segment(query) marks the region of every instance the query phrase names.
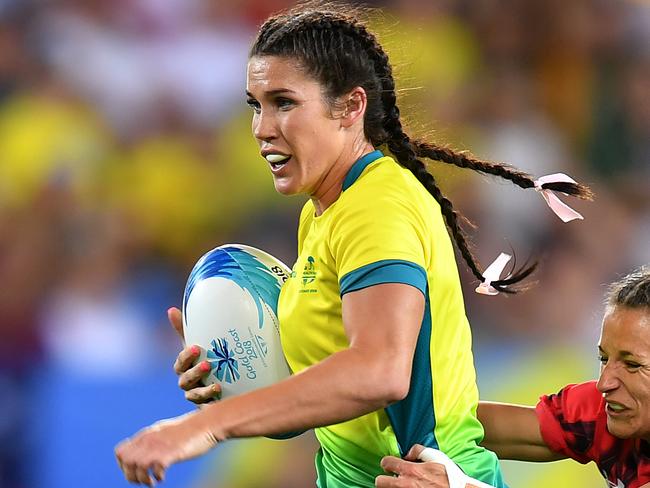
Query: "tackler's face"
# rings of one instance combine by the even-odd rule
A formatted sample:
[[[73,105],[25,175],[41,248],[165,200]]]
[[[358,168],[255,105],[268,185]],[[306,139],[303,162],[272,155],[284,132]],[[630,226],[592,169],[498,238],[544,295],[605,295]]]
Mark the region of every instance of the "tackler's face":
[[[610,434],[620,438],[641,438],[650,441],[650,311],[647,307],[633,308],[618,306],[609,309],[604,318],[599,347],[599,352],[602,365],[597,386],[606,401],[607,425]]]
[[[290,58],[274,56],[254,56],[249,60],[247,74],[247,87],[248,105],[253,109],[252,132],[260,147],[261,154],[266,160],[273,177],[276,190],[284,195],[302,194],[315,195],[343,150],[345,142],[344,132],[338,120],[332,114],[329,106],[324,99],[322,87],[318,81],[307,75],[298,63]]]

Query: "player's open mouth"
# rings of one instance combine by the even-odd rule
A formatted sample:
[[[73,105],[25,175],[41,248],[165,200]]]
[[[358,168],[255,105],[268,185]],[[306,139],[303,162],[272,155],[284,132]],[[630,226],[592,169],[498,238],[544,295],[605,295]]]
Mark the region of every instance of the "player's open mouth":
[[[287,164],[291,157],[290,155],[278,154],[265,154],[265,159],[270,163],[272,171],[274,172],[278,171]]]
[[[612,415],[616,415],[620,414],[628,409],[624,406],[620,404],[612,402],[607,402],[606,406],[606,410],[608,414]]]

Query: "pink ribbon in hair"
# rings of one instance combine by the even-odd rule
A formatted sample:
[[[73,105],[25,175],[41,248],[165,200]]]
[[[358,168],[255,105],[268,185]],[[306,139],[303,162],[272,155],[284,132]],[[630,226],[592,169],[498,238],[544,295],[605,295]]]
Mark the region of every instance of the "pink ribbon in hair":
[[[496,295],[500,292],[490,285],[491,283],[499,279],[505,267],[512,257],[505,253],[501,253],[492,264],[489,265],[483,274],[483,281],[475,290],[477,293],[487,295]]]
[[[565,223],[577,219],[583,219],[582,215],[561,201],[552,189],[543,189],[542,185],[546,183],[553,183],[564,182],[577,183],[572,178],[565,174],[561,173],[556,173],[549,175],[543,176],[534,181],[535,190],[541,193],[547,204],[556,215]]]

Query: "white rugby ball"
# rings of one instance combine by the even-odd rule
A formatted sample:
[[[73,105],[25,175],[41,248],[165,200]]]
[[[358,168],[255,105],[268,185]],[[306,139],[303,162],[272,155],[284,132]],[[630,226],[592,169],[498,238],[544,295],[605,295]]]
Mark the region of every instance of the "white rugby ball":
[[[289,276],[290,270],[280,261],[267,253],[253,247],[237,244],[228,244],[213,249],[200,258],[191,272],[185,290],[183,301],[183,325],[186,344],[196,344],[204,348],[197,361],[207,360],[212,368],[203,381],[206,385],[218,382],[221,386],[223,398],[272,384],[291,375],[281,348],[277,310],[280,289]]]

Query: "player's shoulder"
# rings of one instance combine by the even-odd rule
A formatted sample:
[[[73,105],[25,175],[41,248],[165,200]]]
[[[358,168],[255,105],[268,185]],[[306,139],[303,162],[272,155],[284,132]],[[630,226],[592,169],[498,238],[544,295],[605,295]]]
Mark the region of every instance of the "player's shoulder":
[[[352,212],[357,213],[362,212],[377,215],[386,215],[395,212],[401,213],[405,211],[421,208],[423,203],[420,194],[424,189],[411,172],[401,166],[391,156],[383,156],[369,164],[350,186],[346,188],[341,196],[341,204],[336,211],[345,213]]]
[[[391,156],[384,155],[374,161],[366,167],[349,189],[355,189],[352,193],[376,190],[376,185],[381,185],[382,191],[376,193],[385,193],[386,191],[403,190],[405,185],[417,183],[412,173],[407,169],[403,167]]]
[[[604,413],[603,397],[596,387],[596,381],[590,381],[581,383],[568,385],[562,388],[559,392],[542,397],[541,401],[552,407],[556,410],[561,411],[564,418],[567,422],[582,421],[595,421],[600,414]]]
[[[581,401],[592,402],[596,399],[599,403],[602,398],[602,394],[598,391],[595,380],[591,380],[586,382],[568,385],[562,388],[561,392],[570,397],[572,401]]]

